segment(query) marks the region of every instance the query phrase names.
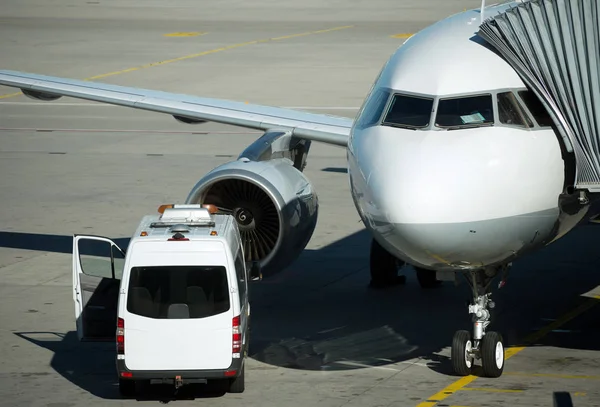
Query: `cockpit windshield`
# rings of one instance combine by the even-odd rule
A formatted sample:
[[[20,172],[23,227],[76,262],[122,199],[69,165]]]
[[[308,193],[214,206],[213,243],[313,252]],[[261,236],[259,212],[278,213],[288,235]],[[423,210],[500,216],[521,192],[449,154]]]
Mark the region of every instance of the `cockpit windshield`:
[[[440,99],[436,118],[435,125],[442,128],[453,129],[484,126],[493,124],[494,119],[492,94],[483,95],[462,97],[444,99]]]
[[[395,94],[386,115],[381,125],[397,127],[402,127],[414,129],[427,127],[430,122],[434,99],[412,96]]]
[[[362,129],[378,125],[416,130],[446,130],[467,129],[477,127],[497,126],[517,128],[529,131],[536,127],[532,115],[541,127],[552,125],[552,120],[542,104],[531,91],[518,89],[512,90],[504,89],[485,93],[447,97],[437,97],[426,95],[403,94],[388,88],[375,88],[369,96],[359,113],[355,128]]]
[[[387,88],[378,88],[368,98],[360,114],[360,116],[356,126],[358,128],[365,128],[379,123],[382,113],[386,106],[391,93]]]
[[[503,124],[515,126],[531,128],[533,124],[528,116],[515,96],[515,94],[511,92],[503,92],[497,94],[498,106],[498,114],[499,122]]]

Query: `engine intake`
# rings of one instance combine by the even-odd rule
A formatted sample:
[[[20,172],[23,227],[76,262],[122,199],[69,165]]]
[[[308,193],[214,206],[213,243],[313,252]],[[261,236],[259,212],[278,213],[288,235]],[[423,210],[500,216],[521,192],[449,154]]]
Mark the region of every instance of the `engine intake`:
[[[241,158],[236,161],[226,163],[214,169],[199,181],[189,194],[186,203],[214,204],[220,211],[230,213],[235,217],[239,227],[244,246],[245,261],[259,261],[264,277],[280,272],[298,257],[309,241],[316,226],[318,210],[318,198],[311,184],[304,174],[293,166],[293,161],[287,158],[280,158],[263,161],[251,161],[246,158]]]
[[[246,261],[262,261],[274,250],[279,237],[280,223],[278,211],[273,201],[266,192],[254,183],[240,179],[226,179],[210,185],[203,200],[207,203],[211,203],[222,209],[231,212],[237,221],[242,239],[244,243],[244,250],[246,257]]]

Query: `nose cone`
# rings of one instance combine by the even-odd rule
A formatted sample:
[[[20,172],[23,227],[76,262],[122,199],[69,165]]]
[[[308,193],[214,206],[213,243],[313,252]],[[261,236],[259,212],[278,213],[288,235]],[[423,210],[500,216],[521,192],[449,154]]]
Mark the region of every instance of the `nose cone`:
[[[365,223],[390,252],[414,265],[440,269],[473,268],[506,261],[532,244],[540,244],[551,232],[558,216],[557,197],[561,190],[562,173],[551,168],[539,169],[523,168],[523,163],[531,162],[531,157],[514,150],[520,146],[501,142],[495,136],[493,128],[466,129],[458,131],[415,131],[402,129],[378,127],[374,129],[354,146],[357,166],[363,176],[367,199],[363,207]],[[539,187],[545,182],[551,184],[551,192]],[[559,172],[549,177],[542,171]],[[518,132],[521,139],[525,132]],[[538,190],[530,195],[527,191]]]
[[[558,208],[532,215],[520,216],[473,222],[451,223],[390,223],[384,228],[376,226],[374,232],[386,241],[385,247],[399,258],[413,265],[441,270],[474,269],[510,261],[514,258],[546,243],[552,232],[558,216]]]

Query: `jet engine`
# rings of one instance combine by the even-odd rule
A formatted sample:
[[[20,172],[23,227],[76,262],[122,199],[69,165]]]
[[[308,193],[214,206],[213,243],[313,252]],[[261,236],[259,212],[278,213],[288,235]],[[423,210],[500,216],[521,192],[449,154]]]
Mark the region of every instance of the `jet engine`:
[[[186,203],[193,204],[211,204],[216,206],[219,211],[232,214],[238,224],[243,242],[246,262],[258,261],[263,275],[268,276],[282,270],[298,257],[309,241],[315,229],[318,211],[318,198],[311,184],[302,172],[305,164],[310,142],[305,140],[295,139],[290,132],[282,131],[266,133],[244,151],[236,161],[228,162],[213,169],[196,184],[187,198]]]

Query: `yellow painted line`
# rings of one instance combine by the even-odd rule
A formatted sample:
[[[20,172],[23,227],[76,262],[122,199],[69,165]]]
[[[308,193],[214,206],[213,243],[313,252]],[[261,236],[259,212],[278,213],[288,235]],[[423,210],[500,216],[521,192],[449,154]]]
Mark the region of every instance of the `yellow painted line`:
[[[448,386],[437,393],[431,396],[424,402],[418,404],[417,407],[430,407],[435,406],[438,402],[443,400],[461,389],[469,384],[477,378],[477,376],[469,375],[462,378],[454,382]]]
[[[18,96],[22,94],[21,92],[17,92],[15,93],[0,95],[0,99],[3,99]]]
[[[525,390],[507,389],[483,388],[482,388],[463,387],[459,390],[462,391],[472,391],[483,392],[504,393],[520,393],[524,391]]]
[[[536,332],[528,336],[523,340],[526,345],[532,345],[549,333],[590,309],[598,303],[600,299],[600,295],[596,295],[594,298],[586,301],[571,311],[565,314],[550,324]],[[447,398],[471,383],[479,377],[470,375],[461,378],[435,394],[431,396],[425,401],[418,404],[417,407],[433,407],[439,402]],[[505,361],[520,352],[526,348],[526,346],[522,346],[505,349]]]
[[[169,33],[163,35],[166,37],[192,37],[201,36],[207,34],[206,32],[175,32],[173,33]]]
[[[153,67],[195,58],[220,52],[228,50],[256,44],[282,40],[296,37],[320,34],[352,28],[352,25],[349,25],[320,30],[306,32],[284,36],[251,41],[230,45],[210,50],[184,56],[146,64],[117,71],[97,75],[82,79],[88,81],[99,79],[131,72]],[[23,93],[19,92],[10,94],[0,95],[0,99],[3,99],[20,95]]]
[[[389,36],[392,38],[396,38],[403,39],[409,38],[413,35],[415,35],[412,33],[401,33],[393,35]]]
[[[537,373],[515,372],[505,372],[504,375],[527,377],[555,378],[560,379],[588,380],[600,380],[600,376],[592,375],[579,375],[557,374]]]
[[[533,344],[541,339],[549,333],[587,311],[598,304],[598,300],[600,300],[600,295],[594,295],[592,299],[587,300],[571,311],[565,314],[558,319],[538,331],[531,334],[524,339],[524,343],[527,345]],[[519,348],[510,348],[513,349],[521,349]]]
[[[304,36],[324,33],[341,30],[351,28],[354,26],[350,25],[349,26],[345,26],[335,27],[327,29],[308,32],[278,37],[272,38],[265,40],[260,40],[259,42],[277,41],[280,40],[294,38]]]

